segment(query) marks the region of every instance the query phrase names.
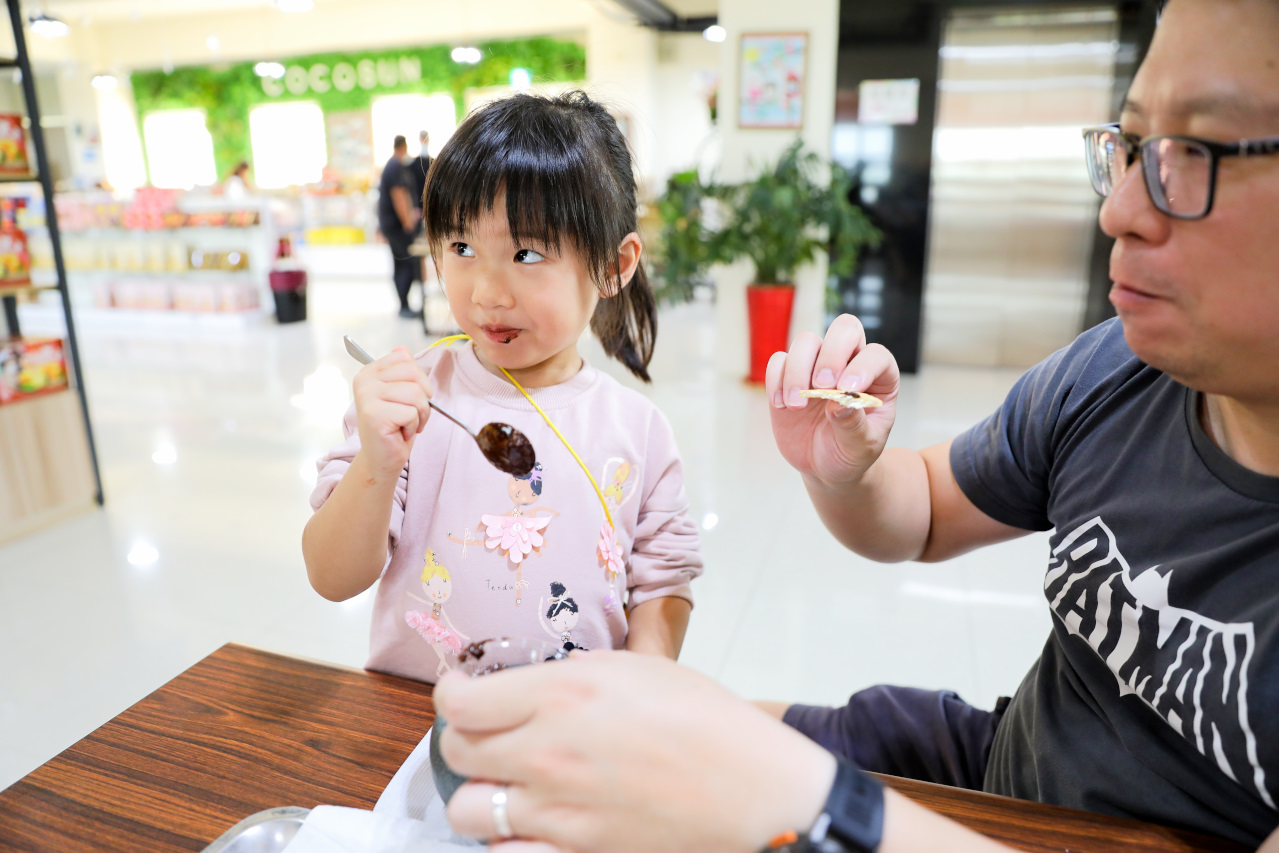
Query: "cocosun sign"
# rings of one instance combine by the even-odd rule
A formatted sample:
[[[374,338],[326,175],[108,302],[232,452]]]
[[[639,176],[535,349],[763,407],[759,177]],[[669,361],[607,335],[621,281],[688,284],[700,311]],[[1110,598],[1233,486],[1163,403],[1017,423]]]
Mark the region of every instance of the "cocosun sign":
[[[320,61],[308,66],[295,64],[286,66],[283,78],[261,77],[263,91],[270,97],[280,97],[287,93],[298,97],[308,93],[323,94],[333,90],[346,93],[358,87],[362,89],[388,88],[420,82],[422,69],[420,57],[400,56],[391,58],[364,59],[353,62],[337,62],[331,66]]]

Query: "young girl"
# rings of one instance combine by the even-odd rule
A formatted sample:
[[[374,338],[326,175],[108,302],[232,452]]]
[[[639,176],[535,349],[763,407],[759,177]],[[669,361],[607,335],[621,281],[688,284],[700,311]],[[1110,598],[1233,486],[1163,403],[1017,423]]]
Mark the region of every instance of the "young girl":
[[[402,347],[361,369],[354,382],[355,403],[344,420],[346,440],[323,458],[302,547],[311,584],[325,598],[344,601],[377,583],[368,668],[431,681],[457,661],[454,637],[544,636],[545,613],[528,587],[572,589],[572,644],[587,649],[620,648],[677,657],[692,606],[688,583],[702,571],[696,527],[687,514],[682,468],[669,424],[649,400],[584,363],[576,344],[588,324],[609,354],[646,382],[655,333],[655,302],[640,259],[633,167],[625,141],[609,112],[579,91],[551,99],[521,94],[486,106],[466,119],[432,165],[424,198],[425,227],[453,315],[470,340],[445,340],[415,357]],[[510,424],[530,438],[539,467],[515,479],[489,465],[470,436],[429,409],[428,397],[474,429],[493,421]],[[422,608],[420,571],[423,560],[448,567],[447,617]]]

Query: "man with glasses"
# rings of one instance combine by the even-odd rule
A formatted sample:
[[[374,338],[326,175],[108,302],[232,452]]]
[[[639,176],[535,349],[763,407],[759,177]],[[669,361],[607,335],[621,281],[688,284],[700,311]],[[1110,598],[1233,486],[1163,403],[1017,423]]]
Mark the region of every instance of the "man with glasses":
[[[881,687],[857,693],[845,707],[770,706],[791,731],[699,677],[669,665],[604,654],[469,682],[446,678],[437,686],[437,706],[451,724],[443,740],[447,760],[470,777],[506,782],[464,786],[449,807],[456,828],[481,836],[510,835],[550,843],[518,850],[759,850],[772,834],[795,830],[778,848],[832,851],[985,850],[998,848],[867,780],[854,766],[1180,827],[1279,852],[1279,225],[1279,0],[1171,0],[1116,125],[1084,132],[1086,165],[1102,203],[1100,225],[1115,240],[1110,269],[1118,318],[1091,330],[1023,376],[996,414],[951,442],[919,451],[885,447],[895,413],[900,374],[889,351],[867,342],[856,318],[840,317],[822,339],[804,334],[770,363],[766,385],[777,446],[802,476],[819,515],[841,543],[877,561],[940,560],[1036,530],[1054,529],[1043,584],[1054,627],[1039,659],[1008,704],[991,713],[967,706],[955,694]],[[882,407],[863,411],[798,396],[809,387],[864,391],[885,400]]]

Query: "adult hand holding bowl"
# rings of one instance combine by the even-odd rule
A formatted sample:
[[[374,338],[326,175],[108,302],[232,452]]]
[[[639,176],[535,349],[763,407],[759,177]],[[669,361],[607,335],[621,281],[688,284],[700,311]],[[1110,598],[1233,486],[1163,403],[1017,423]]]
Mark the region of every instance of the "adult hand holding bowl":
[[[563,648],[548,640],[535,638],[500,638],[480,641],[467,646],[459,657],[459,670],[467,674],[476,677],[514,667],[536,664],[568,657]],[[436,787],[446,805],[454,793],[468,779],[453,771],[444,760],[439,750],[439,739],[447,723],[442,717],[437,715],[430,734],[429,750],[431,766]]]

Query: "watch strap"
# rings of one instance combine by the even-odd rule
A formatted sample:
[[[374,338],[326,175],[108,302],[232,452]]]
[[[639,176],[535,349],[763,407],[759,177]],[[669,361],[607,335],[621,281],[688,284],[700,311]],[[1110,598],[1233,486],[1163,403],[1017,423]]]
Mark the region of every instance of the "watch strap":
[[[882,839],[884,812],[883,784],[848,760],[836,756],[837,764],[836,776],[822,814],[809,834],[812,841],[817,844],[832,838],[841,845],[837,850],[853,853],[875,853]]]
[[[788,832],[773,839],[763,853],[876,853],[882,837],[884,809],[883,784],[851,762],[836,756],[837,766],[836,775],[822,813],[808,832]]]

